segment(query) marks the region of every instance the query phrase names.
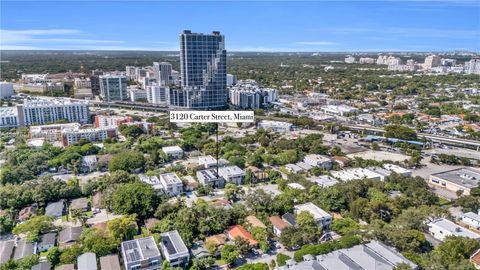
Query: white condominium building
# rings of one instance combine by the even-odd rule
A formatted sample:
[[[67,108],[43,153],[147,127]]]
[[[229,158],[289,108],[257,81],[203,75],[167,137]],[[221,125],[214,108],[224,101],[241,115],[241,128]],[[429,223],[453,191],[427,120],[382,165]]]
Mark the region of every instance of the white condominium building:
[[[80,129],[80,124],[76,123],[67,123],[65,124],[53,124],[47,125],[31,126],[29,130],[31,139],[32,138],[43,138],[47,141],[49,142],[60,141],[62,138],[62,130]]]
[[[88,103],[83,101],[73,101],[69,99],[37,99],[33,100],[25,100],[23,105],[16,105],[18,120],[18,125],[21,126],[39,125],[50,123],[54,123],[60,120],[65,120],[69,122],[78,122],[81,124],[85,124],[89,122],[89,114]]]
[[[229,97],[230,101],[234,106],[245,109],[257,109],[270,103],[275,102],[278,98],[278,90],[270,88],[265,88],[259,87],[257,83],[253,80],[245,80],[243,81],[239,81],[235,86],[231,86],[229,90]]]
[[[17,112],[16,107],[1,107],[0,110],[0,128],[11,128],[19,126],[19,121]]]
[[[117,136],[118,131],[118,127],[108,127],[106,128],[97,128],[79,129],[75,128],[69,129],[64,129],[62,132],[63,141],[63,145],[66,146],[76,143],[82,139],[84,139],[90,142],[97,141],[102,141],[108,138],[112,138]]]
[[[183,191],[183,184],[179,177],[178,177],[176,173],[168,173],[164,174],[160,174],[160,181],[163,187],[165,193],[171,196],[175,196],[180,195]]]
[[[151,85],[146,88],[147,102],[155,104],[168,105],[169,99],[169,88],[167,87],[155,85]]]
[[[10,96],[14,95],[14,91],[13,84],[8,82],[0,82],[0,100],[2,99],[12,97]]]

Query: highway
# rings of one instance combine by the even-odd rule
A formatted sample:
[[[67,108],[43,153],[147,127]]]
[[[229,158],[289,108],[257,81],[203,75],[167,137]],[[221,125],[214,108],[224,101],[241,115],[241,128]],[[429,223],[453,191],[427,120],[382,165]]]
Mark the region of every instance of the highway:
[[[471,140],[459,138],[452,138],[441,136],[425,133],[416,133],[419,138],[425,137],[428,140],[432,142],[440,143],[448,145],[453,145],[457,146],[459,145],[464,146],[468,146],[476,148],[478,152],[480,145],[480,141]],[[386,131],[381,128],[359,125],[346,124],[342,126],[355,130],[363,130],[378,133],[383,133]]]
[[[88,101],[93,106],[105,108],[117,108],[134,109],[147,111],[164,112],[169,112],[170,110],[168,106],[151,104],[145,103],[133,103],[127,102],[117,103],[119,102],[112,103],[96,101]],[[420,138],[424,137],[428,140],[432,142],[455,146],[467,146],[476,149],[477,151],[480,150],[480,141],[464,139],[460,138],[453,138],[442,136],[425,133],[417,133],[418,137]],[[353,130],[363,131],[364,130],[369,132],[378,133],[383,133],[386,131],[381,128],[363,125],[359,125],[339,123],[343,126]],[[254,116],[258,119],[266,119],[280,121],[289,121],[294,119],[265,116]],[[317,120],[316,122],[320,124]]]

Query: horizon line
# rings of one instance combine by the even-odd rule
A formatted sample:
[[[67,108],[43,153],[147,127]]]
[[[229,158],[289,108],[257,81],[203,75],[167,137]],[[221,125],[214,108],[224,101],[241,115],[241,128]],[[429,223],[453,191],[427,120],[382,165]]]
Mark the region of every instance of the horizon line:
[[[351,50],[333,51],[335,50],[327,51],[269,51],[241,50],[227,50],[227,53],[247,53],[245,52],[254,53],[376,53],[381,52],[416,53],[425,53],[436,52],[440,53],[459,52],[466,52],[471,53],[480,54],[480,51],[476,51],[463,49],[449,50],[443,50],[440,49],[436,50],[373,50]],[[0,49],[0,52],[45,52],[49,51],[64,52],[159,52],[180,53],[180,50],[98,50],[76,49]]]

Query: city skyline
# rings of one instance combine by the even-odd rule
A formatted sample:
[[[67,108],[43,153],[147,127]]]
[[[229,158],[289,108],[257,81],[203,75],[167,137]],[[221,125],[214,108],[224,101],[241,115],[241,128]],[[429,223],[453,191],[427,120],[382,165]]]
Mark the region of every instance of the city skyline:
[[[457,50],[480,51],[480,5],[474,1],[342,1],[338,2],[324,1],[291,2],[283,1],[273,3],[269,1],[249,2],[245,1],[231,2],[216,1],[212,2],[187,1],[171,2],[142,1],[138,2],[121,1],[111,5],[112,1],[91,1],[79,2],[39,1],[35,2],[17,1],[2,1],[1,10],[0,49],[5,50],[124,50],[179,51],[178,35],[186,28],[196,32],[219,31],[229,37],[225,48],[229,51],[289,52],[313,52],[317,51],[334,52],[359,51],[452,51]]]

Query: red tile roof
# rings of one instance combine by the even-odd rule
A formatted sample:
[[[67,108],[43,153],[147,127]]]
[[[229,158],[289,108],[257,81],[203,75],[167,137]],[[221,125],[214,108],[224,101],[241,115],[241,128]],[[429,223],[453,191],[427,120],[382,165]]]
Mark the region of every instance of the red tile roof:
[[[478,250],[470,257],[470,261],[476,266],[480,266],[480,249]]]
[[[246,240],[250,243],[251,246],[254,246],[258,245],[258,241],[256,241],[253,237],[243,226],[239,225],[233,225],[235,226],[231,226],[228,230],[228,235],[231,240],[235,240],[238,237],[240,237]]]

